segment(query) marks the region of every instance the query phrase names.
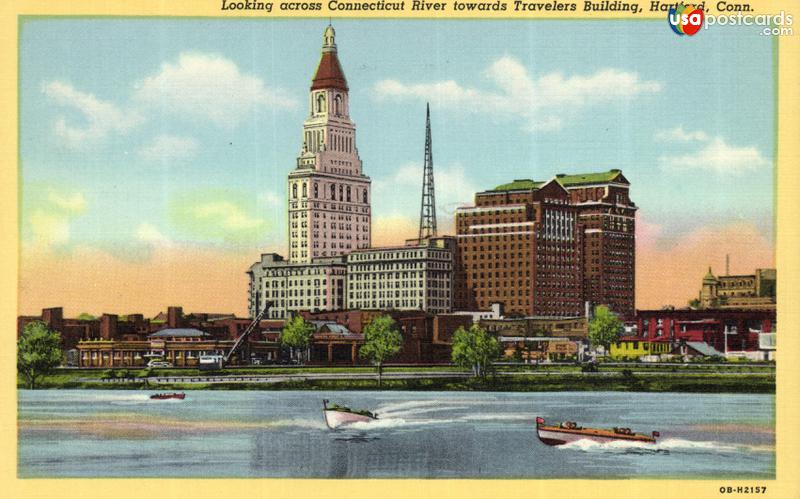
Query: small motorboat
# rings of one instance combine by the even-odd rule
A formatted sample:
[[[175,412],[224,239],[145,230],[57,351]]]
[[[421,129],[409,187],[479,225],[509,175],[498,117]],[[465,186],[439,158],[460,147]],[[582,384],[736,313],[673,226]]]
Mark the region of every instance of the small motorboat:
[[[150,399],[156,400],[160,400],[177,399],[181,400],[185,399],[185,393],[161,393],[150,395]]]
[[[627,428],[615,427],[611,429],[584,428],[579,426],[575,422],[567,421],[555,426],[547,426],[543,418],[537,416],[536,421],[538,438],[547,445],[556,446],[580,440],[588,440],[601,443],[616,441],[626,441],[656,444],[656,438],[661,436],[658,431],[653,431],[650,436],[636,433]]]
[[[354,409],[336,404],[331,404],[326,398],[323,402],[323,411],[326,424],[330,429],[334,429],[346,425],[359,422],[370,422],[378,419],[377,414],[364,409]]]

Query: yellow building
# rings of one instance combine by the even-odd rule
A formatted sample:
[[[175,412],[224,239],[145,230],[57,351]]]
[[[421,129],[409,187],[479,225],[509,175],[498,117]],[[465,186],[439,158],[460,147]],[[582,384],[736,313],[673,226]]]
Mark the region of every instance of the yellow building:
[[[610,349],[610,356],[617,359],[634,358],[650,355],[657,355],[670,353],[672,348],[669,342],[642,341],[638,340],[622,340],[611,344]]]

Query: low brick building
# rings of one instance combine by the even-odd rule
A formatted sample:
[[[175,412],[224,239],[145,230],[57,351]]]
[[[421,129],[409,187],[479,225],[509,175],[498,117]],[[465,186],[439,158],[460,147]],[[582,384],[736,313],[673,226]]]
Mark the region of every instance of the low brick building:
[[[763,336],[772,334],[776,324],[776,309],[725,309],[686,310],[637,310],[635,334],[621,339],[635,341],[669,341],[674,345],[680,342],[704,342],[722,353],[757,351]]]
[[[45,322],[49,328],[61,334],[64,352],[77,352],[75,364],[85,367],[145,366],[151,358],[162,358],[176,366],[196,366],[198,356],[207,353],[226,353],[250,323],[250,319],[236,317],[232,314],[183,314],[181,307],[169,307],[166,313],[158,314],[154,320],[145,319],[142,314],[131,314],[124,316],[105,314],[98,318],[63,318],[63,308],[44,309],[41,316],[20,316],[17,323],[19,336],[27,323],[38,320]],[[259,328],[243,346],[240,352],[231,360],[235,363],[249,362],[252,357],[268,361],[277,361],[280,356],[279,337],[282,321],[261,321]],[[186,334],[180,330],[192,330],[198,333]]]

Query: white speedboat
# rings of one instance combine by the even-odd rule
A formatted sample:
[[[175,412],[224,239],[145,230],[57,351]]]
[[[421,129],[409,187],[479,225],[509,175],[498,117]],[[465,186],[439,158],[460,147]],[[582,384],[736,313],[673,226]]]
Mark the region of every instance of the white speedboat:
[[[354,409],[336,404],[330,404],[327,399],[323,401],[323,411],[327,427],[331,429],[335,429],[342,426],[360,422],[370,422],[378,419],[377,414],[367,410],[361,409]]]

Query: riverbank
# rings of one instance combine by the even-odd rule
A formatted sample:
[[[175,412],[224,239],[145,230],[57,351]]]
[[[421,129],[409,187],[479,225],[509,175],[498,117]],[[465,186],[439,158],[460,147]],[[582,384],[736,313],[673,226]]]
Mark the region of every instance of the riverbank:
[[[43,377],[36,388],[52,389],[184,390],[358,390],[544,392],[575,391],[671,392],[702,393],[775,393],[775,368],[760,366],[740,366],[711,369],[705,368],[643,368],[637,364],[624,368],[603,368],[597,372],[581,372],[580,368],[569,366],[558,366],[523,369],[508,369],[504,366],[484,379],[477,379],[457,368],[447,366],[431,368],[386,368],[380,387],[373,368],[233,369],[210,373],[175,369],[117,372],[97,370],[63,369]],[[25,388],[23,380],[18,379],[18,388]]]

